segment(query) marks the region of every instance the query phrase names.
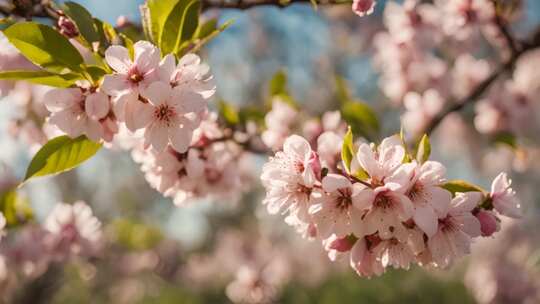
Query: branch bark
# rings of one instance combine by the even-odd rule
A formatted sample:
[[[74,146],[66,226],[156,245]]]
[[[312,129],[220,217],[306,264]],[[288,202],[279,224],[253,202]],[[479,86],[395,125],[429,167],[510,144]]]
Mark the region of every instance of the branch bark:
[[[510,58],[501,64],[488,78],[483,81],[467,96],[461,100],[457,101],[434,117],[425,129],[426,130],[420,134],[431,134],[444,119],[448,115],[454,112],[461,110],[470,104],[474,104],[490,87],[498,78],[502,74],[509,71],[512,71],[516,62],[522,55],[531,50],[540,47],[540,27],[535,30],[530,39],[522,43],[514,43],[515,49]]]
[[[261,6],[273,6],[281,8],[284,8],[293,4],[301,3],[308,4],[313,2],[310,0],[260,0],[250,1],[238,0],[234,1],[222,0],[215,1],[209,0],[202,0],[202,9],[203,11],[214,8],[219,9],[231,9],[246,10],[254,7]],[[324,1],[313,0],[319,5],[335,5],[350,4],[353,2],[349,0],[322,0]]]

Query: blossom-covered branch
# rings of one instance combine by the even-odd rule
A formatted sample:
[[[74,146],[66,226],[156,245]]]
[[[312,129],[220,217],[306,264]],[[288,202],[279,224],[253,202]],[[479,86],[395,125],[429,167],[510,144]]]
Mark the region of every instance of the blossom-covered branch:
[[[295,4],[306,4],[315,3],[318,5],[335,5],[350,4],[353,2],[350,0],[325,0],[321,1],[307,0],[287,0],[283,1],[277,0],[257,0],[253,1],[247,0],[217,0],[219,1],[211,0],[203,0],[202,3],[202,10],[213,9],[233,9],[244,10],[259,6],[273,6],[283,8]]]

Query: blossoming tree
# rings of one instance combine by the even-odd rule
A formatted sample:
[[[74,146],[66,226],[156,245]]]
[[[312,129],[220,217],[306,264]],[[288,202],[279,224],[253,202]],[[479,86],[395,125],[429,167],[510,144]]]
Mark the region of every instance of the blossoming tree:
[[[313,114],[307,102],[299,102],[288,92],[286,71],[278,71],[269,84],[268,102],[261,107],[238,106],[216,99],[221,84],[213,77],[211,68],[198,54],[215,37],[227,30],[234,20],[221,23],[208,12],[231,9],[248,10],[256,6],[286,7],[299,2],[318,7],[350,5],[346,13],[357,18],[368,18],[380,4],[373,0],[279,1],[147,0],[140,8],[141,22],[131,22],[122,17],[115,26],[96,18],[76,2],[55,3],[51,1],[15,0],[0,3],[0,12],[4,15],[0,48],[1,93],[7,96],[20,89],[32,95],[30,103],[12,105],[22,112],[14,123],[14,135],[26,137],[33,156],[22,179],[12,178],[1,187],[0,222],[0,281],[20,282],[45,275],[69,260],[103,258],[111,240],[105,236],[101,221],[92,213],[92,202],[58,203],[42,223],[33,219],[33,213],[23,194],[30,180],[71,171],[103,149],[129,152],[150,186],[181,209],[198,199],[235,200],[263,184],[265,195],[258,201],[305,239],[299,242],[318,244],[332,261],[345,257],[358,277],[382,276],[389,268],[409,269],[414,264],[427,268],[449,268],[455,261],[471,253],[471,243],[498,234],[503,218],[521,218],[523,209],[507,173],[494,174],[491,190],[460,179],[447,179],[447,165],[431,158],[431,134],[453,119],[469,120],[483,138],[517,151],[534,145],[540,92],[540,78],[537,71],[540,60],[540,29],[518,38],[512,31],[512,22],[518,19],[521,1],[484,0],[386,1],[382,29],[373,38],[373,65],[380,73],[381,98],[402,112],[399,122],[381,119],[382,112],[353,97],[343,78],[336,77],[336,98],[331,110]],[[267,240],[256,244],[250,265],[235,266],[236,280],[227,287],[227,296],[236,303],[272,302],[276,295],[275,288],[290,274],[281,248],[287,246]],[[457,135],[437,133],[452,145],[459,145]],[[5,300],[26,298],[14,295],[12,286],[6,285]],[[265,263],[253,262],[271,251],[276,257]],[[262,158],[264,162],[259,179],[252,176]],[[311,249],[297,245],[298,255]],[[490,51],[477,52],[482,46]]]

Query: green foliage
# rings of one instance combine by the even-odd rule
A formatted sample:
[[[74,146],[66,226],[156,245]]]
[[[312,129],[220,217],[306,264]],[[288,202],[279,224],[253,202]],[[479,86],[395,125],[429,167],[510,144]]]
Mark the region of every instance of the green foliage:
[[[224,101],[220,101],[218,105],[219,107],[219,113],[222,118],[223,118],[227,125],[231,126],[235,126],[236,125],[240,122],[240,118],[237,110],[230,104]]]
[[[35,64],[51,72],[63,72],[66,68],[76,72],[80,72],[83,59],[81,55],[75,47],[63,36],[58,32],[49,26],[32,22],[23,22],[14,24],[5,30],[4,33],[11,43],[28,59]]]
[[[516,137],[512,134],[508,132],[501,132],[497,134],[492,138],[493,143],[498,144],[505,145],[513,149],[519,148],[518,147],[518,145]]]
[[[287,75],[285,71],[283,70],[278,70],[273,76],[269,83],[269,96],[284,95],[289,95],[287,87]]]
[[[370,106],[365,103],[358,101],[348,101],[343,104],[341,109],[341,113],[344,120],[350,125],[352,129],[355,134],[360,134],[368,139],[372,139],[377,136],[380,129],[379,121],[376,114]]]
[[[461,193],[468,192],[473,192],[477,191],[486,193],[484,192],[487,192],[480,187],[476,185],[467,182],[463,180],[451,180],[440,186],[443,188],[449,191],[455,196],[456,193],[461,192]]]
[[[418,144],[416,156],[416,160],[421,164],[425,162],[429,159],[431,152],[431,146],[429,138],[427,134],[424,134]]]
[[[192,52],[195,52],[222,32],[232,24],[234,20],[229,20],[224,23],[218,27],[217,24],[217,19],[211,19],[206,22],[202,24],[200,24],[195,34],[191,44],[185,44],[181,47],[177,53],[180,55],[188,49]]]
[[[42,71],[11,70],[13,71],[4,71],[0,72],[0,79],[5,80],[24,80],[36,84],[46,85],[56,87],[62,88],[66,88],[74,85],[77,80],[82,79],[80,75],[72,73],[60,74],[50,72],[42,70]]]
[[[261,108],[262,107],[252,106],[246,106],[241,108],[238,112],[239,118],[241,123],[244,124],[250,121],[254,122],[258,125],[264,125],[264,121],[265,113]]]
[[[138,222],[124,218],[115,220],[112,224],[114,236],[119,243],[127,248],[137,250],[144,250],[154,248],[163,238],[161,231],[157,228]]]
[[[164,24],[164,29],[161,35],[160,45],[162,54],[173,53],[177,53],[181,45],[191,39],[195,33],[198,27],[200,8],[200,0],[179,0],[176,4],[168,16]]]
[[[90,48],[91,48],[93,43],[101,41],[100,32],[97,27],[99,26],[94,20],[91,14],[82,6],[74,2],[69,1],[63,4],[62,8],[65,14],[73,20],[77,27],[81,36],[82,36],[83,44]]]
[[[380,125],[376,113],[368,104],[356,99],[351,95],[350,90],[344,78],[336,74],[335,79],[336,90],[335,94],[337,99],[341,105],[341,114],[343,118],[351,127],[354,133],[362,136],[368,139],[374,139],[378,134],[380,130]]]
[[[11,190],[0,194],[0,211],[6,219],[7,225],[9,227],[15,227],[24,224],[33,219],[33,211],[27,199],[21,196],[14,190]]]
[[[31,178],[36,177],[57,174],[73,169],[94,155],[101,148],[101,144],[91,141],[84,136],[73,139],[67,136],[59,136],[46,143],[36,154],[32,160],[27,170],[24,180],[25,181]]]
[[[343,140],[341,155],[346,172],[350,174],[350,167],[352,160],[354,157],[353,135],[353,133],[350,126],[349,127],[347,132]]]

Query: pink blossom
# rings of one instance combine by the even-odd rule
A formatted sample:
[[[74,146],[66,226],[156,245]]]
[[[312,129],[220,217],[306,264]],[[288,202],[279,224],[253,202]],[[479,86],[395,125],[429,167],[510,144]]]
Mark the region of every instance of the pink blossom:
[[[351,233],[358,237],[362,237],[364,233],[362,222],[362,209],[355,208],[355,204],[364,207],[366,201],[372,200],[373,191],[367,191],[365,186],[359,183],[351,183],[348,179],[341,175],[333,174],[328,174],[322,181],[322,191],[315,191],[313,194],[313,201],[309,211],[313,216],[313,220],[316,224],[319,234],[322,238],[326,238],[335,233],[339,237],[343,237]]]
[[[452,90],[454,95],[458,98],[463,98],[469,94],[479,83],[488,77],[491,70],[489,63],[485,60],[480,59],[478,60],[468,54],[461,54],[456,60],[453,67],[452,76]]]
[[[492,235],[496,232],[500,230],[500,225],[499,220],[498,220],[493,212],[485,210],[479,210],[475,215],[478,220],[480,223],[482,236],[487,237],[491,236]]]
[[[265,117],[265,121],[267,129],[262,133],[261,138],[265,145],[266,145],[274,150],[280,150],[283,146],[285,140],[291,132],[291,128],[297,117],[298,113],[294,108],[278,97],[274,97],[272,104],[272,110],[267,113]]]
[[[428,161],[421,165],[417,165],[413,162],[411,166],[413,170],[411,180],[411,185],[406,194],[410,199],[414,207],[414,212],[413,219],[416,225],[429,237],[433,236],[437,232],[438,222],[438,218],[446,212],[452,199],[451,193],[439,186],[445,181],[446,168],[441,163],[433,161]]]
[[[51,234],[48,238],[49,245],[57,255],[62,256],[73,254],[79,254],[92,255],[97,249],[101,236],[101,223],[92,213],[90,207],[81,201],[76,201],[73,205],[62,203],[57,204],[46,220],[44,227]]]
[[[127,105],[125,113],[126,125],[130,130],[136,130],[141,128],[145,128],[145,148],[150,146],[159,151],[163,151],[169,142],[179,152],[185,152],[191,143],[193,131],[200,123],[200,118],[203,112],[206,108],[206,103],[201,95],[175,88],[171,88],[170,85],[162,82],[154,82],[141,94],[146,100],[146,102],[135,101]]]
[[[500,173],[494,180],[491,186],[490,198],[495,209],[501,214],[510,217],[514,218],[518,218],[522,216],[522,212],[521,205],[517,197],[515,191],[511,187],[511,180],[507,177],[506,173]]]
[[[200,57],[195,54],[188,54],[179,59],[178,64],[175,63],[175,57],[169,53],[161,62],[158,70],[159,78],[161,81],[170,83],[172,87],[178,87],[183,90],[196,92],[206,99],[214,95],[216,87],[212,81],[213,76],[209,73],[210,67],[206,64],[202,63]]]
[[[128,103],[136,102],[142,90],[158,79],[157,70],[160,60],[160,50],[147,41],[140,41],[134,44],[134,58],[130,58],[129,51],[124,47],[115,45],[108,48],[105,53],[105,59],[109,65],[116,73],[105,75],[102,86],[102,90],[107,94],[113,97],[115,102],[115,113],[121,121],[123,120],[125,107]]]
[[[354,0],[352,7],[353,12],[359,16],[363,16],[372,14],[373,13],[376,2],[375,0]]]
[[[402,145],[400,138],[396,135],[384,139],[379,146],[375,148],[366,143],[361,144],[358,149],[355,160],[351,166],[351,171],[355,173],[355,164],[358,164],[369,174],[371,185],[380,185],[384,182],[385,178],[392,176],[401,164],[405,155],[405,151]]]
[[[105,137],[105,132],[101,122],[109,113],[110,107],[109,97],[102,92],[79,88],[69,88],[67,89],[53,89],[45,94],[44,101],[46,108],[52,113],[49,119],[49,123],[53,124],[71,137],[77,137],[84,134],[94,141],[98,141],[101,139],[113,139],[109,136]]]
[[[480,223],[476,217],[472,214],[472,210],[479,204],[483,194],[479,192],[468,192],[466,193],[458,193],[451,203],[449,207],[439,218],[439,224],[437,232],[428,240],[428,247],[435,265],[443,268],[448,266],[456,259],[470,253],[470,247],[473,237],[477,237],[481,235],[481,228]]]
[[[384,273],[385,269],[382,264],[377,258],[375,254],[370,250],[368,248],[365,238],[360,238],[355,244],[351,250],[350,259],[350,266],[356,271],[358,275],[368,277],[375,275],[380,275]]]
[[[289,220],[289,223],[301,224],[296,219],[306,222],[309,218],[308,211],[311,194],[316,180],[316,176],[313,167],[315,158],[313,157],[315,154],[306,140],[298,135],[292,135],[286,139],[283,147],[283,151],[277,152],[275,156],[270,161],[264,165],[261,180],[267,191],[263,204],[267,205],[268,211],[272,214],[282,211],[285,212],[289,211],[292,216]]]

